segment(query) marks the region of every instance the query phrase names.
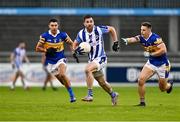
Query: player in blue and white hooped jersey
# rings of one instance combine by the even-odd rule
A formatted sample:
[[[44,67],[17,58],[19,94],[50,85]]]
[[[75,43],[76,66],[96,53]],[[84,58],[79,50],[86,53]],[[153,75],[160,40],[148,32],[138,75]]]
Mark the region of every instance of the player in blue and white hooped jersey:
[[[73,42],[69,36],[68,37],[67,33],[63,32],[58,29],[59,25],[58,20],[56,19],[50,19],[49,22],[48,27],[49,25],[49,31],[45,32],[46,33],[41,34],[40,39],[37,45],[36,46],[36,51],[39,52],[45,53],[45,65],[47,68],[48,72],[49,72],[55,76],[66,88],[69,94],[70,98],[70,102],[75,102],[76,100],[75,96],[71,87],[71,84],[69,79],[66,74],[66,67],[67,69],[66,62],[66,58],[64,54],[64,43],[70,44],[69,45],[72,50],[72,48]]]
[[[15,72],[15,76],[12,83],[11,88],[11,90],[14,90],[15,88],[15,84],[19,76],[21,79],[21,83],[22,81],[23,87],[24,89],[28,89],[28,86],[25,84],[24,79],[25,75],[24,77],[23,69],[22,67],[24,59],[28,64],[29,62],[29,60],[26,54],[25,46],[26,48],[25,42],[20,42],[17,48],[15,48],[15,50],[11,54],[10,58],[12,67]]]
[[[152,33],[152,27],[150,23],[148,22],[143,22],[141,25],[141,35],[129,38],[122,38],[126,45],[129,44],[138,42],[144,47],[145,53],[144,51],[144,56],[148,58],[148,60],[146,64],[144,66],[139,76],[138,81],[138,89],[140,100],[140,104],[137,106],[145,106],[145,82],[156,73],[158,75],[159,79],[159,87],[161,91],[165,91],[169,94],[172,90],[173,82],[172,80],[168,80],[168,78],[170,70],[170,63],[168,59],[166,54],[167,52],[166,46],[161,37],[158,35],[154,33]]]
[[[107,57],[104,49],[103,34],[108,33],[110,33],[114,41],[113,49],[114,51],[118,51],[119,47],[117,37],[116,31],[115,31],[114,27],[110,26],[96,26],[95,27],[93,18],[91,15],[88,15],[84,16],[84,24],[85,28],[79,31],[79,32],[76,39],[75,40],[73,46],[74,49],[76,49],[75,52],[77,54],[83,54],[83,50],[78,47],[78,45],[82,42],[87,42],[90,44],[91,48],[91,50],[89,54],[88,52],[89,62],[85,69],[86,79],[88,90],[88,94],[86,97],[82,98],[82,101],[93,101],[93,92],[92,90],[94,78],[98,81],[99,85],[111,96],[112,100],[112,104],[115,105],[117,104],[118,93],[113,91],[111,86],[107,83],[104,77],[102,70],[106,64],[107,62]]]

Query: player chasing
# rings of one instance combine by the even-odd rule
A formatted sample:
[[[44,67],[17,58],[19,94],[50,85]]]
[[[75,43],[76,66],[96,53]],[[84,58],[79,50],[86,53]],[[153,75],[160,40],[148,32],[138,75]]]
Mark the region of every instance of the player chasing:
[[[156,73],[158,75],[159,79],[159,87],[162,92],[166,91],[167,93],[171,93],[173,85],[173,81],[172,80],[168,80],[168,78],[170,70],[170,63],[168,59],[166,54],[167,52],[166,46],[161,37],[158,35],[154,33],[152,33],[152,28],[151,23],[147,22],[143,22],[141,25],[141,35],[129,38],[122,38],[122,39],[126,45],[139,42],[144,47],[145,53],[144,51],[144,56],[148,58],[148,60],[144,66],[139,76],[138,81],[138,89],[140,100],[140,104],[137,106],[145,106],[145,82]]]
[[[19,76],[21,79],[21,81],[24,89],[27,90],[29,88],[25,83],[24,79],[25,77],[23,72],[23,68],[22,67],[24,59],[29,65],[29,60],[26,54],[25,46],[26,48],[25,42],[20,42],[17,48],[16,47],[14,51],[12,52],[14,53],[11,53],[10,59],[12,67],[15,72],[15,76],[14,78],[11,86],[10,89],[13,90],[15,89],[15,85],[18,78]]]
[[[90,52],[88,53],[89,61],[86,67],[85,66],[86,81],[88,89],[88,94],[83,99],[82,97],[82,101],[89,101],[87,102],[93,101],[93,90],[92,90],[94,78],[98,81],[99,85],[111,96],[112,101],[112,105],[117,105],[118,93],[113,91],[111,86],[106,81],[102,70],[105,66],[107,62],[107,57],[104,50],[103,34],[108,33],[110,33],[114,41],[113,48],[114,51],[118,51],[119,47],[117,37],[116,31],[115,31],[114,27],[110,26],[96,26],[95,27],[93,18],[91,15],[87,15],[85,16],[84,17],[84,24],[85,28],[79,31],[78,35],[73,44],[73,49],[76,49],[74,53],[74,57],[76,58],[77,57],[76,54],[82,55],[85,53],[81,47],[79,46],[78,45],[83,42],[87,42],[90,44],[91,48]]]
[[[45,65],[45,60],[46,58],[44,52],[42,56],[42,60],[43,70],[44,70],[46,74],[46,79],[45,77],[44,83],[42,89],[43,90],[45,91],[48,83],[49,82],[52,89],[52,90],[57,91],[57,88],[53,86],[53,80],[52,82],[53,78],[53,75],[48,71],[46,66]]]
[[[36,51],[39,52],[45,53],[46,58],[45,61],[45,66],[46,66],[48,71],[54,75],[66,88],[69,94],[70,98],[70,102],[75,102],[76,100],[75,96],[71,87],[71,84],[69,79],[66,75],[66,58],[64,54],[64,43],[70,44],[69,45],[72,50],[73,42],[67,34],[68,33],[63,32],[58,29],[59,25],[58,20],[56,19],[50,19],[49,22],[48,27],[49,25],[49,31],[45,32],[46,33],[41,34],[40,39],[36,46]]]

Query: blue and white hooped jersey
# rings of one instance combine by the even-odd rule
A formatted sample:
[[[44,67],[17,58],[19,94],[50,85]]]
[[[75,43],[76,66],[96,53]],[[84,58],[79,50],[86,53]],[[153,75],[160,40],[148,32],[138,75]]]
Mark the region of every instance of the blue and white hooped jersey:
[[[137,36],[140,40],[141,45],[144,47],[145,51],[152,50],[152,51],[156,51],[158,49],[157,46],[162,43],[163,43],[162,38],[158,35],[154,33],[152,33],[149,37],[148,39],[143,39],[145,38],[140,35]],[[149,61],[150,63],[156,66],[160,66],[164,64],[169,64],[166,53],[163,54],[159,56],[151,56],[150,54]]]
[[[64,43],[67,37],[68,37],[67,33],[63,32],[61,32],[58,30],[57,34],[54,36],[52,35],[50,31],[46,32],[42,34],[41,34],[39,42],[43,44],[45,45],[43,46],[47,49],[50,48],[54,48],[58,50],[56,51],[54,56],[48,55],[46,55],[45,65],[49,64],[48,63],[52,64],[56,64],[60,59],[65,58],[64,51]]]
[[[79,31],[78,36],[77,34],[76,41],[80,44],[82,42],[88,42],[90,44],[91,48],[91,50],[89,54],[88,53],[89,61],[93,61],[95,58],[100,57],[106,57],[106,54],[104,49],[104,45],[103,34],[108,33],[109,31],[107,26],[95,26],[94,25],[93,30],[91,33],[87,32],[87,30],[85,28]]]
[[[17,67],[18,69],[20,65],[22,65],[24,58],[26,54],[26,50],[24,49],[22,49],[18,47],[14,50],[13,54],[14,52],[15,59],[14,57],[14,62]]]

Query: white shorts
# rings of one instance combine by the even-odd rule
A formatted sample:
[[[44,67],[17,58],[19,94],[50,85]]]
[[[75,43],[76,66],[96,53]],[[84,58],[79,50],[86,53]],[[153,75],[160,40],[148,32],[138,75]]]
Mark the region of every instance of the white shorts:
[[[18,72],[19,71],[23,72],[23,69],[22,64],[17,64],[19,65],[15,64],[14,65],[13,72]]]
[[[144,66],[145,66],[151,69],[156,72],[159,78],[168,78],[169,76],[170,69],[171,67],[170,63],[166,64],[164,64],[160,66],[159,67],[155,66],[149,62],[149,59]]]
[[[105,67],[107,63],[107,57],[99,57],[95,58],[93,61],[89,61],[89,62],[93,62],[97,64],[97,71],[99,71]]]
[[[54,75],[60,74],[59,73],[58,68],[60,64],[64,64],[66,67],[66,58],[63,58],[59,60],[56,64],[52,64],[48,63],[48,65],[46,67],[48,72],[53,74]]]

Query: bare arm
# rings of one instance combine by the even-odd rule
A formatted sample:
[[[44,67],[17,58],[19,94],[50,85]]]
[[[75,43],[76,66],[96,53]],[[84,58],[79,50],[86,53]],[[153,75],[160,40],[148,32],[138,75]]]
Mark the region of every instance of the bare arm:
[[[162,43],[157,46],[158,50],[156,50],[156,51],[151,53],[150,55],[153,56],[159,56],[167,52],[167,51],[166,47],[164,43]]]
[[[67,38],[65,40],[66,43],[69,44],[71,51],[73,51],[73,42],[69,36],[67,36]]]
[[[35,48],[36,52],[46,52],[46,49],[44,47],[44,43],[45,39],[40,36],[40,39],[36,46],[36,50]]]
[[[127,38],[128,42],[128,44],[135,43],[139,42],[139,37],[135,36],[137,37],[133,37]]]
[[[45,54],[46,53],[42,53],[41,63],[44,64],[45,62],[45,57],[46,59]]]
[[[112,26],[108,26],[108,29],[111,36],[114,42],[118,41],[117,34],[115,28]]]
[[[15,57],[14,53],[11,53],[10,56],[10,61],[12,65]]]
[[[73,50],[74,50],[78,47],[79,43],[75,40],[73,43]]]
[[[27,63],[31,62],[29,60],[29,59],[25,53],[24,59],[26,62]]]

